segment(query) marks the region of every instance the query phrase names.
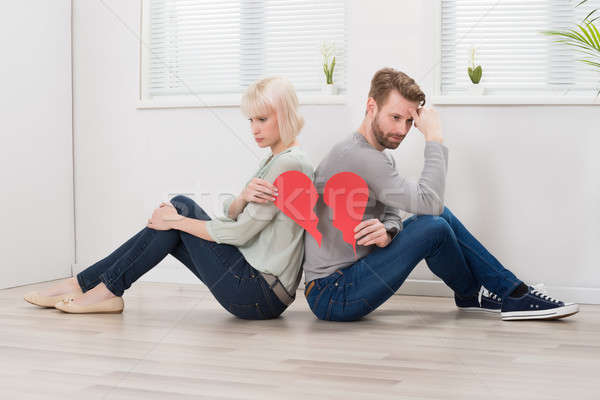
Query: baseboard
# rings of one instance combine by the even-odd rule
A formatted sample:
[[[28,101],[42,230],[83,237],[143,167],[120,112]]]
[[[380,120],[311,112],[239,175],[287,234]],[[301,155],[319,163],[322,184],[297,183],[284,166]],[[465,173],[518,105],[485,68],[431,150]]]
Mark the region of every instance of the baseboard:
[[[142,276],[139,281],[176,283],[193,284],[201,284],[196,276],[186,268],[177,260],[164,260],[163,262]],[[432,280],[407,279],[397,292],[397,294],[404,295],[446,297],[452,297],[453,293],[442,281]],[[600,288],[571,287],[553,286],[546,286],[546,288],[552,296],[564,301],[575,302],[581,304],[600,304]],[[303,292],[304,286],[302,282],[298,290]],[[74,265],[74,271],[79,271],[76,265]],[[536,282],[529,282],[532,284],[538,283]]]

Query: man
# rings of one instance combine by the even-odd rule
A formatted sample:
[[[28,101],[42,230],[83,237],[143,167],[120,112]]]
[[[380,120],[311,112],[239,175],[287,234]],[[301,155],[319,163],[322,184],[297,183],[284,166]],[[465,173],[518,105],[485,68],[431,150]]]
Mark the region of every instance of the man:
[[[448,148],[444,145],[440,120],[434,108],[424,108],[425,96],[412,78],[389,67],[376,72],[372,79],[364,119],[358,131],[334,146],[315,171],[315,184],[319,197],[315,210],[319,220],[318,229],[323,235],[320,247],[311,235],[305,235],[305,295],[312,311],[321,320],[352,321],[369,314],[394,294],[421,259],[425,259],[429,268],[453,290],[456,304],[461,309],[500,312],[503,320],[524,319],[557,319],[578,313],[578,305],[555,300],[534,287],[526,285],[507,269],[478,242],[443,203],[448,155]],[[368,199],[363,220],[355,228],[356,256],[352,245],[343,240],[342,233],[333,223],[333,210],[323,200],[324,187],[329,178],[340,172],[352,172],[362,177],[368,186]],[[385,149],[396,149],[410,130],[413,122],[426,138],[424,167],[418,182],[407,180],[398,173],[392,156]],[[403,222],[398,210],[416,214]],[[344,206],[351,207],[351,193],[347,193]],[[478,298],[482,286],[492,293]]]

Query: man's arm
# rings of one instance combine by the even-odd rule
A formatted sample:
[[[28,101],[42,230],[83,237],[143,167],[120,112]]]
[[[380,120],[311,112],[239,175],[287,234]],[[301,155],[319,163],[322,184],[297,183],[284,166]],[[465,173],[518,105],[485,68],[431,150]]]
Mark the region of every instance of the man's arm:
[[[389,205],[385,205],[383,215],[381,221],[384,225],[387,231],[391,236],[392,240],[398,232],[402,229],[402,218],[400,214],[400,208],[391,206]],[[389,153],[387,155],[391,162],[394,169],[396,168],[394,158]]]
[[[371,152],[367,160],[363,157],[354,160],[351,170],[355,171],[366,181],[378,200],[388,207],[402,210],[414,214],[439,215],[443,212],[444,204],[444,196],[448,157],[448,149],[442,143],[427,140],[424,151],[425,157],[424,167],[418,180],[409,179],[400,175],[389,158],[380,152]]]

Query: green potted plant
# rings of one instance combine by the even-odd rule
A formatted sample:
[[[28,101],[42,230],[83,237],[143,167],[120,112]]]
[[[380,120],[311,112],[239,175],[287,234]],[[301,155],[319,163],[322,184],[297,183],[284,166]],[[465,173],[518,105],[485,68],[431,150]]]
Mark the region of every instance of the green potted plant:
[[[476,95],[483,95],[485,91],[485,87],[480,83],[482,76],[482,69],[481,65],[476,65],[475,59],[476,53],[476,47],[471,45],[470,54],[470,64],[467,69],[468,75],[471,81],[471,85],[468,90],[469,94]]]
[[[323,87],[323,92],[332,95],[336,94],[336,89],[334,85],[333,76],[336,61],[335,58],[335,42],[329,42],[323,41],[321,47],[321,52],[323,59],[323,68],[325,76],[325,83]]]
[[[600,34],[599,30],[594,23],[600,16],[594,14],[598,13],[598,9],[594,9],[585,17],[581,24],[576,24],[577,28],[564,31],[543,31],[542,33],[546,35],[560,37],[553,42],[567,45],[575,48],[584,58],[576,60],[591,66],[594,69],[600,72]],[[583,0],[574,7],[577,7],[586,3],[588,0]],[[599,88],[596,97],[600,96],[600,90]]]

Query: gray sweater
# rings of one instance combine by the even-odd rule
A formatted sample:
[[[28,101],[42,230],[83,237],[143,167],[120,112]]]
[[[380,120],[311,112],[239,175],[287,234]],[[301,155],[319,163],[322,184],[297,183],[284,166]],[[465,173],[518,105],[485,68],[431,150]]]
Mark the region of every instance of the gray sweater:
[[[423,170],[418,181],[408,179],[400,175],[396,169],[394,160],[387,150],[379,151],[369,144],[360,133],[354,132],[351,136],[335,145],[325,157],[316,170],[314,183],[319,196],[315,209],[319,219],[318,228],[323,236],[320,248],[312,235],[305,235],[305,257],[303,263],[306,283],[318,278],[325,277],[340,269],[352,264],[372,251],[375,245],[366,246],[356,245],[356,258],[352,246],[342,240],[342,232],[332,225],[332,210],[323,202],[323,190],[328,179],[339,172],[354,172],[365,180],[369,188],[369,198],[363,219],[377,218],[382,221],[389,232],[396,235],[402,228],[401,210],[416,214],[440,215],[444,207],[444,194],[448,157],[448,148],[442,144],[427,140],[424,151],[425,158]]]

